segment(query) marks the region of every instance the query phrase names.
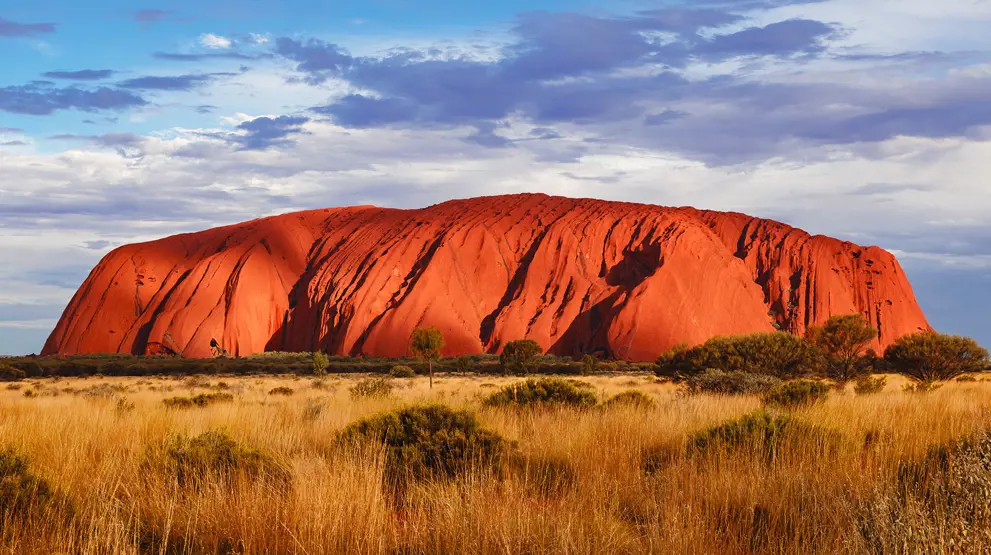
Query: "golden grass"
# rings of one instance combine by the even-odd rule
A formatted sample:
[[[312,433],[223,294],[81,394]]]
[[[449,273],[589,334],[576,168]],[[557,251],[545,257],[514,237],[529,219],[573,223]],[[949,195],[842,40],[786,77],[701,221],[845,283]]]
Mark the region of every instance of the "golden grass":
[[[20,389],[0,389],[0,448],[12,447],[29,459],[32,472],[48,481],[64,500],[41,512],[1,522],[0,546],[8,553],[483,553],[832,553],[952,551],[953,532],[928,520],[899,496],[896,479],[901,462],[921,459],[929,449],[987,429],[991,423],[991,382],[951,383],[928,395],[901,392],[902,381],[892,375],[886,392],[868,396],[834,392],[825,403],[793,412],[793,417],[836,433],[796,444],[772,462],[728,450],[703,460],[686,456],[680,449],[691,435],[760,409],[757,397],[686,396],[644,374],[589,378],[601,399],[632,388],[652,395],[655,406],[583,410],[518,411],[482,407],[481,399],[512,378],[441,375],[429,391],[426,378],[396,379],[396,394],[390,399],[352,400],[347,389],[358,377],[327,377],[320,381],[294,377],[122,378],[27,380]],[[379,449],[345,450],[335,446],[335,434],[350,422],[395,407],[429,401],[475,410],[484,426],[516,442],[534,471],[494,475],[479,471],[449,482],[417,484],[398,499],[382,489],[383,458]],[[146,464],[146,451],[178,432],[190,436],[221,428],[247,447],[259,450],[290,471],[289,485],[240,475],[233,485],[217,483],[191,489],[180,487],[172,476]],[[162,399],[217,391],[221,380],[236,400],[199,408],[167,409]],[[672,455],[652,473],[643,472],[644,455],[660,450]],[[907,528],[882,522],[898,503]],[[279,385],[294,389],[292,397],[267,393]],[[987,529],[991,521],[979,514],[972,526]],[[903,536],[922,533],[927,544]]]

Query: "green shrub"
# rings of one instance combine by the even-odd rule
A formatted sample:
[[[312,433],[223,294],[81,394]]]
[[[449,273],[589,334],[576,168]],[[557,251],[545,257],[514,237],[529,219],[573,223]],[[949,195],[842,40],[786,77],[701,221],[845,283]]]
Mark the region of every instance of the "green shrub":
[[[411,480],[443,479],[456,477],[476,465],[481,469],[497,469],[506,461],[505,457],[515,451],[515,446],[494,432],[482,428],[474,415],[467,410],[455,410],[442,405],[424,405],[404,408],[352,423],[339,433],[338,441],[341,445],[352,446],[362,444],[385,445],[385,478],[390,484],[399,485]]]
[[[146,450],[145,464],[157,468],[164,468],[167,474],[174,477],[180,486],[200,487],[206,480],[214,480],[229,487],[239,475],[251,479],[264,479],[282,483],[288,482],[290,477],[287,469],[278,464],[270,457],[257,450],[244,447],[232,438],[223,430],[210,430],[192,439],[182,434],[168,436],[163,444]]]
[[[652,409],[655,405],[654,400],[648,395],[638,390],[630,390],[617,394],[604,403],[604,407],[632,407],[640,409]]]
[[[219,392],[213,393],[205,393],[196,395],[192,397],[184,397],[178,396],[164,399],[163,404],[169,408],[181,408],[204,407],[212,404],[233,401],[234,397],[232,394]]]
[[[858,378],[855,383],[854,390],[858,395],[868,395],[880,393],[887,386],[887,379],[885,376],[875,377],[869,375],[865,375]]]
[[[543,378],[538,380],[532,379],[509,385],[494,393],[486,399],[485,404],[491,406],[519,406],[528,407],[561,406],[588,407],[596,404],[596,396],[594,392],[588,390],[588,384],[557,378]]]
[[[872,343],[878,336],[878,332],[863,315],[859,314],[832,316],[825,323],[810,327],[806,335],[809,342],[818,347],[824,358],[825,375],[839,384],[843,384],[868,373],[873,370],[876,356],[869,348]]]
[[[977,380],[974,376],[966,375],[960,375],[956,380],[957,382],[964,383],[972,383],[977,382]]]
[[[11,448],[0,451],[0,522],[6,523],[12,519],[25,517],[37,512],[43,510],[55,500],[54,491],[44,479],[38,477],[31,473],[26,459]]]
[[[802,338],[783,332],[715,337],[696,347],[688,348],[682,345],[660,356],[656,362],[656,373],[660,376],[691,376],[713,368],[727,372],[740,372],[771,375],[781,379],[795,379],[817,373],[820,367],[820,357],[816,348]]]
[[[393,385],[385,378],[366,378],[359,381],[349,388],[351,399],[380,398],[384,398],[390,396],[393,390]]]
[[[537,357],[543,353],[543,350],[537,342],[532,340],[517,340],[506,343],[500,356],[500,363],[503,367],[503,371],[522,376],[531,372]]]
[[[285,386],[280,386],[274,388],[269,391],[269,395],[277,395],[290,396],[294,394],[294,390],[292,388]]]
[[[586,354],[582,359],[581,363],[582,373],[584,375],[590,375],[595,373],[597,369],[598,364],[598,360],[595,356],[590,354]]]
[[[17,368],[0,362],[0,382],[19,381],[27,377],[26,372]]]
[[[411,367],[403,365],[396,365],[391,368],[389,373],[391,377],[396,378],[411,378],[415,377],[415,372]]]
[[[962,374],[984,371],[987,367],[989,360],[989,352],[970,338],[926,331],[901,337],[885,349],[884,358],[887,365],[894,371],[905,375],[919,382],[930,382],[950,380]]]
[[[710,393],[728,395],[749,395],[766,393],[779,385],[781,380],[773,376],[761,374],[755,374],[738,371],[730,372],[714,369],[708,369],[692,375],[685,380],[685,387],[689,393]]]
[[[811,405],[825,400],[828,396],[830,387],[823,383],[814,381],[800,380],[782,384],[765,394],[763,400],[766,404],[786,408],[792,408]]]
[[[466,373],[471,371],[474,366],[474,361],[472,357],[468,356],[461,356],[455,359],[454,364],[456,370],[461,373]]]
[[[777,414],[764,409],[724,424],[707,429],[690,437],[687,443],[687,452],[689,456],[697,458],[717,458],[721,455],[740,453],[770,462],[787,453],[806,457],[810,452],[820,454],[833,450],[841,439],[839,434],[803,422],[787,414]]]
[[[325,375],[330,362],[326,354],[320,351],[317,351],[312,354],[311,362],[313,374],[320,376]]]

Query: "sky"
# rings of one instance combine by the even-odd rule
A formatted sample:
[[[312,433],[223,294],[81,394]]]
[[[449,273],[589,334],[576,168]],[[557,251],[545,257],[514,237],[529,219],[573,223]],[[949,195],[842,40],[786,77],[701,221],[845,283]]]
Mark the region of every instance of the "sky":
[[[38,352],[71,297],[97,261],[116,246],[301,209],[370,204],[408,209],[471,196],[532,192],[735,211],[782,221],[808,231],[887,249],[898,256],[932,325],[939,331],[971,336],[991,347],[991,4],[991,0],[610,0],[508,0],[174,1],[143,5],[131,1],[0,0],[0,355]]]

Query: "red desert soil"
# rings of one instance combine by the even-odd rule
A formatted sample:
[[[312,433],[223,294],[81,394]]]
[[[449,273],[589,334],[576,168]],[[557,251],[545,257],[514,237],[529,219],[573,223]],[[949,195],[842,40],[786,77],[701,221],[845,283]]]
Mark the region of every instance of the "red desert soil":
[[[456,200],[418,210],[354,207],[297,212],[118,248],[103,258],[76,293],[44,347],[43,355],[112,352],[147,354],[173,349],[188,357],[211,357],[211,339],[236,356],[273,350],[380,356],[404,356],[412,328],[431,325],[444,331],[447,355],[498,351],[506,341],[529,337],[557,355],[596,352],[633,360],[648,360],[679,343],[697,344],[712,336],[783,329],[797,334],[835,314],[863,313],[880,332],[875,347],[882,348],[902,335],[929,327],[898,261],[886,251],[810,234],[780,223],[739,214],[531,194]]]

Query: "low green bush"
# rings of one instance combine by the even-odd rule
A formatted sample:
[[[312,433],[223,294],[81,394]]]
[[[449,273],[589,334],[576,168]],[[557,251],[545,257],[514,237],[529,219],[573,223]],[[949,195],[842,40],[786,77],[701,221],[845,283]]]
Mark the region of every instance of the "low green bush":
[[[826,384],[815,381],[800,380],[781,384],[764,395],[763,400],[766,404],[786,408],[793,408],[811,405],[823,401],[828,397],[830,388]]]
[[[218,392],[213,393],[204,393],[189,397],[178,396],[164,399],[163,404],[169,408],[182,408],[205,407],[212,404],[227,402],[232,402],[234,398],[233,394]]]
[[[474,467],[484,470],[498,469],[515,450],[515,445],[505,440],[496,433],[482,428],[474,414],[466,410],[455,410],[443,405],[425,405],[408,407],[355,422],[340,432],[338,439],[339,445],[352,446],[364,444],[383,445],[385,449],[385,478],[390,484],[400,485],[412,480],[446,479],[455,477]]]
[[[389,397],[392,393],[393,389],[393,385],[385,378],[365,378],[357,382],[349,388],[350,395],[352,399],[369,399]]]
[[[30,470],[27,459],[11,448],[0,451],[0,522],[6,524],[12,520],[27,517],[50,506],[56,498],[54,491],[47,481],[34,475]]]
[[[918,382],[932,382],[950,380],[962,374],[985,371],[989,363],[989,353],[974,340],[970,338],[927,331],[901,337],[886,348],[883,359],[891,370],[905,375]]]
[[[192,438],[181,434],[168,436],[163,444],[152,447],[146,451],[144,464],[165,470],[166,474],[173,477],[181,487],[199,487],[207,482],[214,482],[230,487],[238,476],[243,476],[250,480],[263,479],[284,484],[291,479],[288,470],[260,451],[244,447],[232,438],[223,430],[211,430]]]
[[[391,368],[389,373],[391,377],[396,378],[411,378],[415,377],[415,371],[411,367],[403,365],[396,365]]]
[[[822,455],[835,450],[842,438],[838,433],[803,422],[788,414],[780,414],[764,410],[756,412],[697,433],[688,439],[686,453],[693,458],[714,458],[739,453],[771,463],[785,453],[807,457],[809,452]]]
[[[703,344],[691,348],[681,345],[657,358],[655,371],[658,376],[677,376],[688,377],[713,368],[727,372],[743,372],[753,374],[767,374],[782,379],[794,379],[816,374],[821,370],[822,358],[818,350],[803,338],[783,332],[714,337]]]
[[[606,401],[603,406],[608,408],[625,407],[632,407],[640,409],[652,409],[655,405],[654,400],[648,395],[638,390],[629,390],[618,394]]]
[[[540,379],[528,379],[522,382],[509,385],[494,393],[485,400],[485,404],[489,406],[509,406],[532,407],[562,406],[585,407],[595,406],[597,400],[594,392],[589,390],[589,384],[557,378],[544,378]]]
[[[2,363],[0,363],[0,382],[4,382],[19,381],[24,379],[28,376],[26,372],[13,366]]]
[[[884,376],[876,377],[868,375],[864,375],[856,380],[854,388],[855,393],[859,395],[868,395],[880,393],[887,386],[887,378]]]
[[[781,380],[773,376],[762,374],[756,374],[739,371],[729,372],[716,369],[707,369],[702,372],[690,375],[684,382],[686,390],[690,393],[710,393],[726,395],[750,395],[766,393],[779,385]]]
[[[292,388],[285,386],[279,386],[274,388],[269,391],[269,395],[274,395],[291,396],[294,394],[294,390]]]

